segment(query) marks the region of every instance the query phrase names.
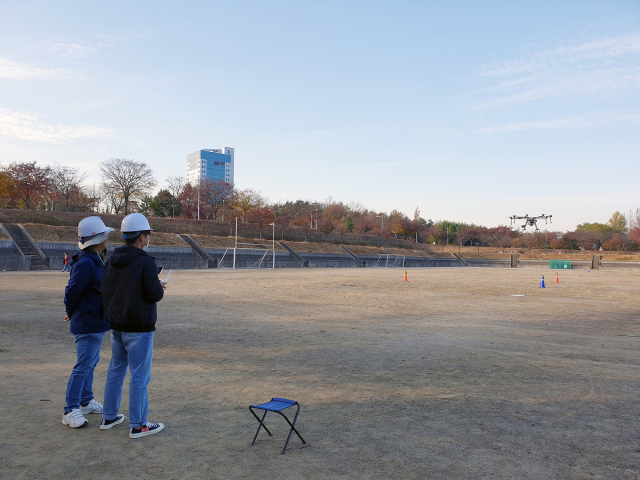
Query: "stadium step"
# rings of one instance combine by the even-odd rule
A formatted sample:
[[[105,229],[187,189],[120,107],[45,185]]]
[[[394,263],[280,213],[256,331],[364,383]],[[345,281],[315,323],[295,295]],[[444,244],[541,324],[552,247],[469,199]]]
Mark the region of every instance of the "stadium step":
[[[460,262],[466,266],[468,266],[468,262],[467,262],[461,257],[457,254],[455,253],[451,253],[451,256],[455,258]]]
[[[197,256],[208,260],[208,268],[217,268],[218,261],[209,255],[190,235],[184,234],[178,234],[179,237],[193,249]]]
[[[4,224],[3,226],[12,239],[24,256],[29,256],[31,259],[31,270],[49,270],[49,264],[48,260],[37,247],[35,247],[28,235],[19,225],[11,224]]]
[[[366,265],[364,261],[358,257],[346,247],[342,245],[341,244],[341,249],[343,250],[347,253],[357,262],[358,266],[363,267]]]
[[[309,267],[309,261],[305,261],[303,258],[284,242],[280,241],[281,242],[277,242],[277,243],[290,253],[291,256],[297,260],[303,262],[303,267]]]

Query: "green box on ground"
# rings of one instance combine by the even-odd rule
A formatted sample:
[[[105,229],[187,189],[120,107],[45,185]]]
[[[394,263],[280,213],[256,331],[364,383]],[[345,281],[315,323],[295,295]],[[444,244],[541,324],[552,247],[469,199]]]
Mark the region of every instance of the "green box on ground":
[[[550,260],[550,269],[571,269],[571,260],[552,260],[554,259]]]

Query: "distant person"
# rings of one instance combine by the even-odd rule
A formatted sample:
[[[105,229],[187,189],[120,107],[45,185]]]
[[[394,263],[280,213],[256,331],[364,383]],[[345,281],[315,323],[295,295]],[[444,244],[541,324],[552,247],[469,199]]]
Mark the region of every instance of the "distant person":
[[[164,424],[148,422],[149,405],[147,388],[151,377],[153,343],[157,312],[156,303],[163,298],[166,283],[159,280],[156,262],[146,251],[150,244],[150,235],[151,229],[147,219],[142,214],[134,213],[123,218],[121,227],[126,245],[115,249],[114,253],[106,263],[102,284],[102,291],[106,316],[111,328],[112,358],[109,367],[105,386],[103,419],[100,429],[108,429],[122,421],[123,417],[119,412],[124,379],[128,368],[130,373],[129,391],[130,439],[158,433],[164,429]]]
[[[66,402],[62,423],[76,429],[89,424],[84,415],[94,413],[102,413],[102,404],[94,400],[92,388],[94,370],[99,361],[100,350],[105,332],[109,330],[109,325],[104,316],[101,292],[101,283],[104,264],[103,258],[107,248],[107,237],[113,229],[105,226],[100,217],[87,217],[80,221],[78,228],[78,246],[81,250],[66,262],[65,266],[71,268],[69,281],[65,291],[66,321],[70,321],[70,331],[75,336],[77,359],[68,382],[66,394]]]
[[[64,254],[64,264],[62,272],[68,271],[67,272],[71,271],[70,270],[69,267],[69,263],[70,257],[66,251]]]

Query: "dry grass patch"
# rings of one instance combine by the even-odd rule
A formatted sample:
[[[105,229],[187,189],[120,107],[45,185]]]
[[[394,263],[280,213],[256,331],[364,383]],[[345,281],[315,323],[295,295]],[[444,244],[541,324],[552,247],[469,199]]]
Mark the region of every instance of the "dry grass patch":
[[[297,252],[310,253],[322,253],[343,254],[347,253],[338,245],[330,243],[322,243],[300,242],[292,242],[286,241],[285,243],[293,250]]]
[[[219,249],[234,248],[235,244],[235,237],[229,236],[230,237],[214,236],[190,235],[202,248]],[[253,248],[260,249],[271,249],[271,240],[256,238],[252,238],[238,237],[238,242],[256,244]],[[276,241],[275,248],[278,251],[286,251]]]
[[[511,259],[511,254],[489,253],[466,253],[464,254],[458,254],[462,257],[466,259]]]
[[[610,255],[603,255],[601,259],[603,261],[627,261],[640,262],[640,254],[622,255],[612,254],[608,254]]]
[[[35,241],[64,242],[74,243],[78,241],[77,231],[77,227],[67,226],[55,226],[39,224],[23,224],[24,227]],[[187,247],[189,246],[173,233],[165,233],[153,232],[151,241],[153,246],[176,247]],[[114,245],[124,245],[123,237],[119,231],[114,231],[109,236],[108,243]]]
[[[352,252],[357,255],[378,255],[387,253],[382,247],[368,246],[356,246],[350,245],[346,247]]]

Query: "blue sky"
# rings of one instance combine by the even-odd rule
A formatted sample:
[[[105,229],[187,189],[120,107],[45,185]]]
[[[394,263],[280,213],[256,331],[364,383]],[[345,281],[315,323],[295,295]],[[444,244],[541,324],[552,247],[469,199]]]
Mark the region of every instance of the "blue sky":
[[[640,207],[640,3],[636,1],[570,2],[269,1],[197,2],[73,2],[0,0],[0,162],[33,161],[74,165],[90,173],[89,182],[98,181],[98,162],[116,156],[148,162],[161,185],[169,175],[186,175],[186,155],[203,148],[235,147],[237,187],[258,189],[272,201],[303,199],[357,201],[378,212],[398,209],[411,216],[417,205],[425,218],[457,220],[493,226],[508,223],[510,214],[554,214],[554,229],[567,230],[582,222],[607,221],[612,212]]]

